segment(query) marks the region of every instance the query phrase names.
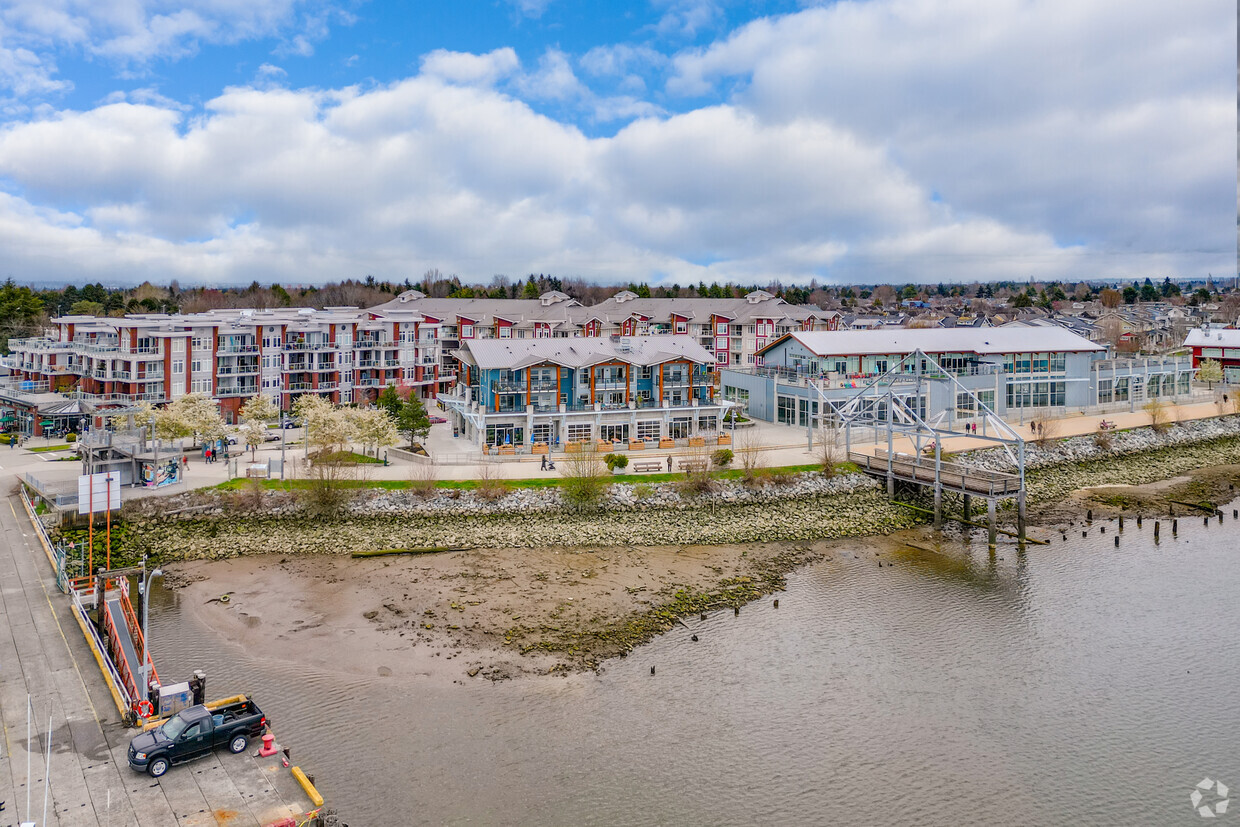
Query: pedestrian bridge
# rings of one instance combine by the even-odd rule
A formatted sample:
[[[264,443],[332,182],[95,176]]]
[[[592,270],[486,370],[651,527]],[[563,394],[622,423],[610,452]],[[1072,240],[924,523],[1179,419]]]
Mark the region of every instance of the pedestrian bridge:
[[[982,469],[950,461],[935,461],[934,456],[926,457],[877,449],[874,454],[850,452],[848,459],[866,473],[878,477],[886,478],[890,476],[899,481],[931,486],[938,485],[943,489],[961,494],[1003,498],[1017,496],[1021,488],[1021,482],[1018,475]]]

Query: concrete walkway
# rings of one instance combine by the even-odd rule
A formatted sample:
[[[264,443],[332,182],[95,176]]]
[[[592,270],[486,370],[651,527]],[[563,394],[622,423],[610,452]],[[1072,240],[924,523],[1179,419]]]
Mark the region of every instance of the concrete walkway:
[[[449,458],[449,464],[436,464],[433,471],[437,480],[469,480],[488,476],[507,479],[558,478],[559,471],[540,471],[540,456],[509,457],[498,461],[483,461],[478,451],[467,451],[465,441],[453,438],[449,424],[435,424],[426,443],[433,456]],[[806,429],[802,427],[760,422],[751,427],[765,467],[811,464],[818,460],[818,451],[807,449]],[[0,446],[0,473],[19,475],[29,471],[43,479],[68,485],[81,472],[79,463],[49,461],[49,455],[18,449],[9,452]],[[1101,420],[1115,423],[1120,429],[1150,425],[1150,414],[1140,411],[1096,415],[1072,415],[1050,421],[1051,436],[1058,438],[1096,433]],[[229,464],[223,460],[208,465],[197,452],[191,454],[184,482],[156,491],[126,488],[124,498],[179,493],[196,488],[219,484],[229,479]],[[390,465],[359,465],[358,474],[368,480],[408,480],[421,473],[421,465],[391,458]],[[1224,413],[1222,406],[1212,401],[1166,407],[1169,422],[1215,417]],[[887,447],[880,428],[877,439],[873,428],[856,428],[853,433],[853,450],[871,451],[876,447]],[[956,422],[960,435],[944,440],[944,450],[955,452],[994,445],[983,440],[970,438],[963,433],[963,421]],[[304,476],[304,446],[294,443],[286,448],[288,478]],[[687,450],[651,449],[629,453],[630,457],[665,462],[668,456],[683,456]],[[267,443],[257,451],[257,460],[280,458],[279,443]],[[1027,423],[1011,422],[1012,427],[1030,441],[1036,436]],[[285,433],[290,443],[300,442],[301,431],[291,429]],[[247,449],[238,466],[243,469],[251,453]],[[908,441],[897,445],[898,450],[910,450]],[[555,454],[552,459],[561,464],[565,455]],[[242,454],[240,447],[232,446],[234,454]],[[738,430],[735,443],[743,440]]]
[[[12,495],[0,507],[0,720],[3,731],[0,759],[0,799],[6,803],[0,814],[0,827],[31,819],[44,827],[107,827],[228,824],[264,825],[289,815],[305,813],[311,805],[292,776],[274,759],[258,759],[250,755],[216,754],[173,769],[159,781],[128,769],[126,751],[135,731],[125,727],[65,596],[56,589],[49,563],[18,499]],[[42,817],[49,715],[52,726],[50,788],[46,823]],[[26,740],[27,696],[34,709],[33,738]],[[31,811],[26,810],[27,789],[30,793]]]

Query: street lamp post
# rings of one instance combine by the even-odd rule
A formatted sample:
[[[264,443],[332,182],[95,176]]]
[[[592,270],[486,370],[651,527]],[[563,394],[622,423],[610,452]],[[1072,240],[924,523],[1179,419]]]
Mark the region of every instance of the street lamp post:
[[[279,422],[280,432],[281,453],[280,476],[282,481],[285,477],[285,467],[286,417],[285,413],[281,410]]]
[[[143,678],[141,688],[144,693],[149,692],[149,682],[151,661],[149,639],[149,590],[151,578],[162,577],[162,569],[156,568],[147,573],[142,584],[143,612],[142,632],[143,640],[143,649],[141,673]]]

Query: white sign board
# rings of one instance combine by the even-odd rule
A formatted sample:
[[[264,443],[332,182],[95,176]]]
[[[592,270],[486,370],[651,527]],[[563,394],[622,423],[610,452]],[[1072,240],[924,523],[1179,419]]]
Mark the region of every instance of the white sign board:
[[[121,484],[119,471],[86,475],[79,475],[78,480],[78,514],[96,513],[119,509],[121,505]]]

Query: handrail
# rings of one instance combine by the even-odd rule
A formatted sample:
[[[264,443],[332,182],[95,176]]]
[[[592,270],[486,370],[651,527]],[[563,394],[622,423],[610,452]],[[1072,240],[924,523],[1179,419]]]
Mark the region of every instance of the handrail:
[[[131,638],[141,652],[141,659],[146,663],[147,655],[145,648],[145,641],[141,626],[137,619],[136,614],[127,596],[123,594],[120,600],[122,609],[131,632]],[[150,677],[159,680],[152,657],[150,662]]]
[[[134,698],[138,696],[136,679],[130,672],[122,657],[118,657],[119,641],[119,631],[105,607],[101,607],[99,614],[102,619],[110,644],[107,648],[113,666],[120,675],[122,689],[128,696],[129,703],[132,705]]]

